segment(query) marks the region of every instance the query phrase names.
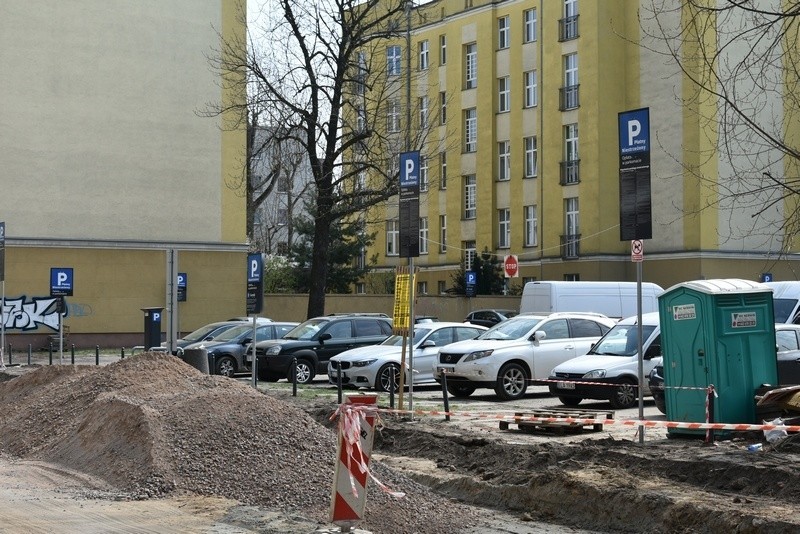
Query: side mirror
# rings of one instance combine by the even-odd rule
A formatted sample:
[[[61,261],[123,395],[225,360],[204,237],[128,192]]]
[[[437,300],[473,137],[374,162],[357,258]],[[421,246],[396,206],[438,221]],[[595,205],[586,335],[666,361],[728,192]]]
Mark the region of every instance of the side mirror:
[[[421,348],[437,347],[435,346],[437,346],[434,340],[426,340],[426,341],[422,343]]]
[[[652,344],[645,352],[643,359],[645,360],[649,360],[653,358],[661,356],[661,348],[660,344]]]
[[[542,340],[546,338],[546,333],[543,331],[537,331],[533,334],[532,339],[535,345],[536,344]]]
[[[332,339],[332,337],[330,333],[324,333],[319,336],[318,341],[322,342]]]
[[[241,341],[241,345],[245,346],[246,345],[250,344],[252,341],[252,339],[250,338],[246,338]]]

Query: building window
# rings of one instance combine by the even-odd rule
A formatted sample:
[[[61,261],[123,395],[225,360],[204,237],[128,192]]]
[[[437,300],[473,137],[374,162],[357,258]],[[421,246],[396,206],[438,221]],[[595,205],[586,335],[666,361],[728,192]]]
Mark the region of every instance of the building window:
[[[421,281],[417,283],[417,294],[420,295],[427,295],[428,291],[427,290],[427,281]]]
[[[356,268],[362,270],[367,267],[367,252],[366,247],[361,246],[359,253],[356,259]]]
[[[289,249],[288,242],[284,241],[280,241],[277,245],[277,254],[283,256],[287,256],[289,253]]]
[[[366,190],[367,175],[366,171],[362,170],[357,173],[356,177],[355,186],[355,191],[360,192]]]
[[[498,209],[498,248],[509,248],[510,246],[511,229],[510,220],[510,209],[508,208]]]
[[[562,256],[566,259],[579,257],[579,242],[580,238],[579,225],[579,205],[577,197],[573,197],[564,199],[565,212],[564,231],[564,235],[562,239]]]
[[[526,71],[523,76],[524,80],[524,107],[528,108],[536,106],[538,103],[538,96],[537,75],[536,71]]]
[[[524,206],[524,246],[529,247],[536,246],[538,243],[538,230],[537,209],[536,205]]]
[[[360,282],[356,283],[356,294],[366,294],[366,284],[363,282]]]
[[[505,49],[509,47],[510,38],[509,17],[507,16],[497,18],[498,22],[498,49]]]
[[[391,99],[388,103],[387,112],[387,132],[400,132],[400,107],[399,100],[395,99]]]
[[[580,281],[580,274],[578,273],[566,273],[568,274],[564,274],[563,279],[565,281],[571,282],[575,282]]]
[[[439,234],[439,253],[446,253],[447,249],[447,215],[439,215],[439,223],[440,227]]]
[[[538,164],[537,157],[537,138],[534,136],[524,138],[525,151],[524,166],[524,177],[529,178],[537,176],[538,169],[537,168]]]
[[[291,188],[291,179],[288,173],[281,173],[281,174],[277,182],[277,193],[286,193],[290,192]]]
[[[357,133],[364,133],[366,129],[366,111],[362,105],[357,105],[356,108],[357,120],[356,129]]]
[[[277,213],[277,224],[280,226],[284,226],[288,224],[288,208],[278,208]]]
[[[429,108],[429,100],[428,96],[423,96],[419,98],[419,114],[420,128],[427,128],[428,124]]]
[[[465,46],[465,89],[471,89],[477,87],[477,44],[472,43]]]
[[[419,70],[427,70],[429,66],[429,44],[428,40],[424,40],[419,43]]]
[[[357,55],[357,69],[355,85],[355,91],[357,95],[365,95],[366,80],[368,71],[366,60],[366,54],[360,51]]]
[[[445,92],[440,92],[439,95],[440,120],[440,124],[446,124],[447,116],[447,98]]]
[[[438,294],[446,294],[446,282],[441,280],[440,280],[438,281],[437,282],[437,290]]]
[[[429,236],[428,219],[427,217],[423,217],[419,219],[419,254],[428,254],[428,240]]]
[[[506,181],[510,179],[510,141],[502,141],[498,143],[498,181]]]
[[[401,47],[396,45],[387,47],[387,75],[401,75]]]
[[[560,98],[559,105],[561,110],[576,109],[579,105],[579,101],[578,62],[578,57],[576,53],[572,53],[564,56],[564,86],[560,90]]]
[[[447,153],[442,151],[439,155],[440,168],[439,185],[439,190],[445,190],[447,187]]]
[[[447,42],[446,35],[439,35],[439,65],[445,65],[447,61]]]
[[[477,147],[477,114],[475,108],[465,110],[464,115],[465,115],[464,146],[464,152],[475,152]]]
[[[476,175],[466,175],[464,178],[464,219],[476,219]]]
[[[399,224],[397,219],[387,220],[386,231],[386,256],[395,256],[399,255]]]
[[[579,36],[578,25],[578,4],[577,0],[564,0],[564,17],[559,20],[559,41],[565,41],[575,39]]]
[[[426,156],[420,155],[419,183],[419,188],[420,192],[428,191],[429,184],[428,175],[428,160]]]
[[[472,270],[474,264],[474,260],[476,256],[476,241],[464,241],[462,244],[462,248],[464,251],[464,263],[466,271]]]
[[[535,8],[533,9],[524,10],[524,43],[533,42],[537,40],[537,12]]]
[[[564,161],[561,162],[561,184],[563,185],[579,183],[579,152],[578,125],[574,123],[564,126]]]
[[[502,113],[503,112],[508,112],[510,108],[510,82],[509,77],[502,77],[498,79],[498,111]]]

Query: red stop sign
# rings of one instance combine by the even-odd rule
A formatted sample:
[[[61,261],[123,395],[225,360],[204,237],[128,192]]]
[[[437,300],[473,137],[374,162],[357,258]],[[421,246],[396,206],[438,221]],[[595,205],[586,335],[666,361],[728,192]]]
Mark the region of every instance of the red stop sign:
[[[505,256],[504,263],[504,269],[506,277],[513,277],[517,276],[519,266],[518,261],[516,255],[509,255]]]

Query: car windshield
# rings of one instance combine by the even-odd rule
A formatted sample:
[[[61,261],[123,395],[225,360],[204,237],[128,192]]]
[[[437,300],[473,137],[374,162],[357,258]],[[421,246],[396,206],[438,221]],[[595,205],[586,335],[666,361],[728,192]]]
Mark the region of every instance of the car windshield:
[[[797,305],[797,299],[792,299],[780,298],[778,299],[773,299],[774,313],[774,318],[776,323],[782,323],[793,322],[794,317],[790,317],[790,315]]]
[[[283,337],[284,339],[305,340],[311,339],[315,336],[322,326],[328,322],[330,322],[326,320],[311,319],[302,323],[291,330]]]
[[[242,335],[248,332],[252,332],[252,325],[243,325],[241,326],[237,326],[229,329],[215,337],[214,341],[225,342],[234,341]]]
[[[404,336],[400,335],[392,335],[380,344],[386,346],[402,346]],[[414,330],[413,345],[416,346],[430,331],[430,329],[424,328],[415,327]]]
[[[206,325],[190,333],[183,337],[184,340],[193,342],[202,340],[208,336],[212,332],[221,326],[217,324],[209,324],[211,325]]]
[[[517,317],[512,320],[507,320],[497,324],[476,338],[476,339],[497,340],[505,340],[518,339],[526,337],[532,329],[536,327],[542,320],[542,317],[529,317],[521,318]]]
[[[638,350],[638,326],[634,324],[620,325],[618,324],[606,333],[594,346],[589,352],[589,354],[616,356],[632,356],[636,354]],[[656,327],[651,325],[643,325],[642,330],[642,338],[643,342],[648,339]]]

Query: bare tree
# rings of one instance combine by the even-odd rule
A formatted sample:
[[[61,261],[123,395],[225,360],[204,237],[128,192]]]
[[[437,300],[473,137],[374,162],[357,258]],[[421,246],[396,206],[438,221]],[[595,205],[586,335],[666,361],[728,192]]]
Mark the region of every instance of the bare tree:
[[[765,250],[788,252],[800,227],[798,164],[800,153],[798,146],[800,100],[798,64],[798,23],[800,19],[800,3],[796,1],[765,0],[757,2],[738,0],[647,0],[639,13],[643,36],[641,44],[651,51],[666,56],[692,86],[693,90],[675,94],[683,106],[695,115],[706,136],[697,147],[683,147],[695,151],[693,165],[687,165],[684,158],[674,157],[684,165],[684,172],[694,176],[711,191],[710,200],[692,207],[696,213],[716,204],[728,217],[728,228],[719,230],[723,239],[757,239]],[[724,163],[719,165],[702,165],[713,158]]]

